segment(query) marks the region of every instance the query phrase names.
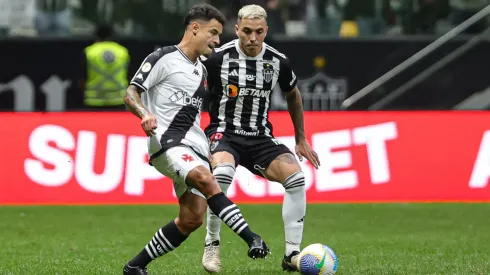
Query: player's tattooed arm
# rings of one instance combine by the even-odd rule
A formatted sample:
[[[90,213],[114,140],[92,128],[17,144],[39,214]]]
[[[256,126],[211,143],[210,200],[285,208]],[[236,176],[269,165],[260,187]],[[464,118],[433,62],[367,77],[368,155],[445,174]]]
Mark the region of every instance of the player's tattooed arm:
[[[296,87],[288,93],[286,93],[286,97],[288,109],[294,126],[295,132],[295,138],[297,144],[300,140],[305,140],[304,121],[303,109],[302,98],[299,89]]]
[[[314,151],[306,140],[304,128],[304,118],[303,111],[302,98],[300,92],[296,86],[293,90],[286,94],[288,109],[294,125],[295,133],[296,145],[295,149],[300,161],[305,157],[314,167],[318,169],[320,165],[318,154]]]
[[[141,100],[141,96],[142,90],[134,85],[130,85],[127,90],[124,99],[125,104],[129,108],[131,112],[142,120],[141,125],[144,131],[148,137],[152,136],[156,134],[155,130],[157,127],[157,121],[155,117],[147,110]]]
[[[129,85],[129,86],[126,91],[126,93],[124,97],[124,101],[129,110],[135,115],[139,117],[141,119],[145,116],[149,114],[149,112],[145,107],[141,100],[141,93],[144,91],[134,85]]]

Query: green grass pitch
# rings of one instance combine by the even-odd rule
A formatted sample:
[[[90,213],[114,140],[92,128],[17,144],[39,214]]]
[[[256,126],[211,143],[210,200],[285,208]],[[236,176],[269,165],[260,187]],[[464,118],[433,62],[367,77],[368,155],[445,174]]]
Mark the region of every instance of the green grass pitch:
[[[319,242],[329,245],[336,252],[339,259],[339,274],[348,275],[438,274],[451,275],[490,274],[490,204],[313,204],[308,206],[303,245]],[[122,266],[149,241],[156,230],[176,215],[177,206],[35,206],[29,207],[0,207],[0,275],[61,274],[122,274]],[[246,256],[246,245],[226,227],[222,225],[222,274],[283,274],[280,265],[284,250],[284,236],[280,205],[241,205],[242,212],[253,229],[262,235],[271,248],[272,254],[265,260],[253,261]],[[150,274],[206,274],[201,265],[205,228],[201,227],[182,245],[173,252],[158,259],[148,266]]]

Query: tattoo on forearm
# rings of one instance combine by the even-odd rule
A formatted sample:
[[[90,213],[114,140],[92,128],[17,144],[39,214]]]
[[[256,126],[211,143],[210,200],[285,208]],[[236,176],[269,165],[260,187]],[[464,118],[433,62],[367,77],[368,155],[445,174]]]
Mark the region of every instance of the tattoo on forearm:
[[[128,89],[124,98],[124,101],[126,105],[132,113],[140,118],[141,118],[149,113],[148,111],[143,104],[141,100],[140,92],[138,92],[137,88],[133,87],[128,88]]]
[[[296,163],[296,159],[295,158],[292,154],[288,153],[284,153],[286,154],[282,154],[277,157],[276,156],[276,160],[278,160],[289,164],[293,164]]]
[[[288,110],[290,114],[294,126],[295,132],[295,137],[297,143],[300,139],[305,139],[304,125],[303,108],[302,100],[301,96],[297,88],[290,92],[292,94],[287,96]]]

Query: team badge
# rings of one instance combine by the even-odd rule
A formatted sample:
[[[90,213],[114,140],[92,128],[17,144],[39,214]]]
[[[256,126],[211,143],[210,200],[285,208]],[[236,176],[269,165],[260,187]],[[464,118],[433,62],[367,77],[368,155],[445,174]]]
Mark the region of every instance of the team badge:
[[[142,70],[141,68],[142,72],[144,72],[145,73],[150,71],[152,67],[151,63],[147,62],[142,66]]]
[[[210,151],[214,151],[218,145],[219,143],[220,142],[216,140],[212,142],[210,146]]]
[[[263,66],[263,70],[262,72],[264,80],[268,83],[270,83],[272,79],[274,74],[274,70],[273,66],[269,63],[264,63]]]

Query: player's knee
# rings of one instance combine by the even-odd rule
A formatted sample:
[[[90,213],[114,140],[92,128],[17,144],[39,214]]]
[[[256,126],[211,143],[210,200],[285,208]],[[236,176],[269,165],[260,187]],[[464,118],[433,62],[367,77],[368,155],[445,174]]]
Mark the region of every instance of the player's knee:
[[[305,191],[305,179],[304,174],[301,170],[293,173],[284,180],[283,185],[285,189],[286,192],[292,192]]]
[[[203,217],[196,217],[198,216],[186,219],[185,220],[185,225],[188,229],[193,231],[197,229],[201,226],[202,226],[203,222]]]
[[[235,174],[235,165],[232,163],[218,163],[213,169],[213,174],[218,182],[221,189],[224,193],[226,193],[232,182],[233,178]]]
[[[213,195],[219,192],[220,191],[219,186],[215,183],[217,183],[216,179],[213,174],[212,175],[209,171],[208,173],[196,173],[193,178],[193,182],[204,195],[208,197]]]
[[[205,173],[207,174],[201,173],[196,176],[195,181],[200,185],[206,186],[212,184],[214,184],[216,181],[216,179],[214,175],[210,173]]]

